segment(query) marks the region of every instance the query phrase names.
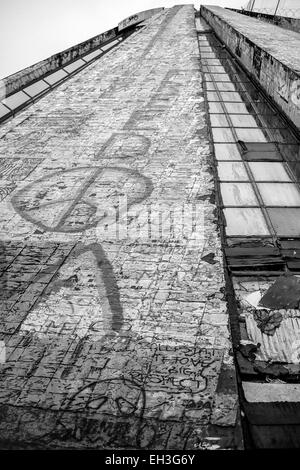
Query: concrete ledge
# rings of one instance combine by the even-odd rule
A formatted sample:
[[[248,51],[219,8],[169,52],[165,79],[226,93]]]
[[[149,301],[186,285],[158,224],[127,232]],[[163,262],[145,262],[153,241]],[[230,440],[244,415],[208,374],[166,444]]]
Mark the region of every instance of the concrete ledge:
[[[300,33],[300,19],[282,16],[276,16],[269,14],[257,12],[255,11],[241,10],[230,8],[226,8],[229,10],[248,16],[259,19],[272,24],[283,28],[289,30]]]
[[[300,55],[296,53],[300,50],[300,37],[298,33],[286,30],[220,7],[201,6],[201,15],[213,29],[218,37],[222,40],[240,63],[274,101],[282,111],[296,127],[300,130]]]

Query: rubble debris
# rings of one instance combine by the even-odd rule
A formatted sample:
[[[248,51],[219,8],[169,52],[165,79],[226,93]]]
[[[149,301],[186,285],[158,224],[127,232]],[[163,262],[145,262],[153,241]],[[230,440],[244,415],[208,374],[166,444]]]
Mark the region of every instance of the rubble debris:
[[[206,255],[201,258],[201,260],[202,260],[210,264],[216,264],[215,255],[214,253],[210,253]]]
[[[246,296],[243,300],[251,306],[255,308],[257,310],[264,309],[265,311],[265,307],[263,307],[259,306],[259,303],[262,297],[262,293],[259,291],[254,291],[256,292],[252,292]]]
[[[261,365],[255,362],[254,366],[254,370],[259,373],[262,374],[275,377],[285,376],[289,375],[289,370],[285,367],[280,363],[275,363],[268,365]]]
[[[240,342],[238,349],[244,357],[252,362],[254,362],[256,358],[255,352],[259,349],[260,345],[259,342],[257,345],[249,342],[243,341],[244,342]]]
[[[258,327],[261,331],[263,333],[272,337],[275,333],[276,329],[280,327],[283,317],[281,313],[277,310],[275,311],[271,311],[267,309],[260,309],[258,310],[254,310],[253,315]]]

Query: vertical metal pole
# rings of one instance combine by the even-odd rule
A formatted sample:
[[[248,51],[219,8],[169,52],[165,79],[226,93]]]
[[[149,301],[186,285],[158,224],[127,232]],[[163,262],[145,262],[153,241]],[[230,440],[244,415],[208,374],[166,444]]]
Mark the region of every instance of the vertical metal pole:
[[[251,8],[251,12],[252,12],[254,7],[255,1],[256,0],[253,0],[252,7]]]
[[[274,15],[275,17],[278,10],[280,3],[281,0],[278,0],[278,1],[275,11]]]

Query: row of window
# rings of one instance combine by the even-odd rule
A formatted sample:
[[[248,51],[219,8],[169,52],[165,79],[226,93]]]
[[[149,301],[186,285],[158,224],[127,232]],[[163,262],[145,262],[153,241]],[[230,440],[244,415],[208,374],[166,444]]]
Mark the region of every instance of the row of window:
[[[234,67],[228,51],[219,46],[211,46],[206,37],[201,35],[199,41],[202,69],[205,79],[205,86],[209,109],[220,188],[226,225],[226,234],[231,237],[250,236],[270,236],[276,234],[281,237],[300,237],[300,192],[297,180],[297,173],[291,171],[298,165],[299,145],[295,138],[243,72]],[[282,155],[288,158],[290,164],[285,162]]]

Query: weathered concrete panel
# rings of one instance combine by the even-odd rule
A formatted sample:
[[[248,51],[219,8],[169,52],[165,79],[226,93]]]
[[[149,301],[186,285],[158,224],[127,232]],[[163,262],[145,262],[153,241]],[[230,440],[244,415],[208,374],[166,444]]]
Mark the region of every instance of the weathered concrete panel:
[[[299,130],[300,126],[300,57],[298,52],[300,48],[300,35],[290,31],[285,31],[278,27],[265,24],[258,20],[218,7],[201,6],[201,14],[214,30],[218,37],[222,40],[237,59],[247,70],[279,107],[282,111]]]

